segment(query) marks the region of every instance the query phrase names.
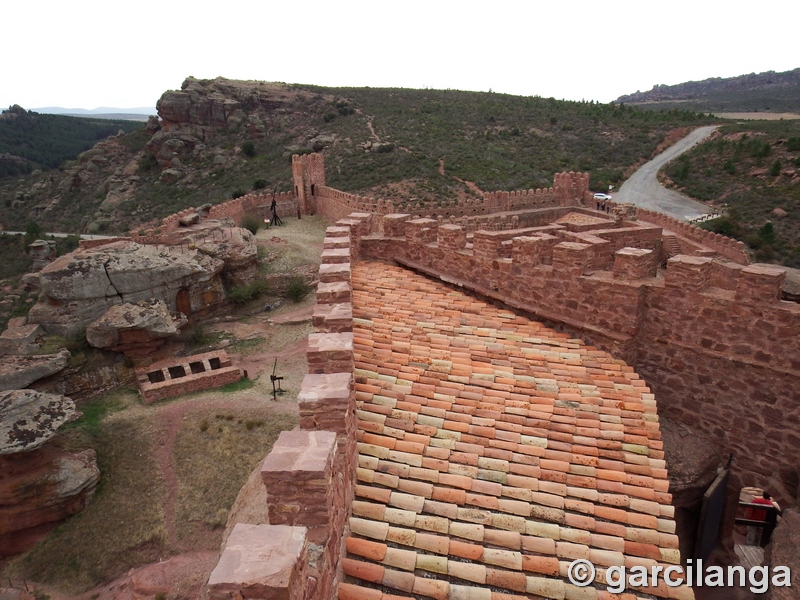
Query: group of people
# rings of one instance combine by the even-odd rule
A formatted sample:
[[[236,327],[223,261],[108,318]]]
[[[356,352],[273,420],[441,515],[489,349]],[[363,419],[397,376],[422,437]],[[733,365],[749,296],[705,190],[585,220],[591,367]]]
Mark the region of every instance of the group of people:
[[[607,204],[606,200],[597,200],[596,205],[597,210],[609,213],[610,211],[610,204]]]

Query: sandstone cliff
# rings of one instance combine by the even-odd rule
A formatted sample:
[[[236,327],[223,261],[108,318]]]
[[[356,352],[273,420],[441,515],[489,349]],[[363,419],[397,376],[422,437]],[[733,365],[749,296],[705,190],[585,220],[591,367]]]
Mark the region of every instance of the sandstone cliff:
[[[105,314],[111,306],[148,300],[155,298],[164,300],[170,310],[193,314],[210,308],[225,298],[220,276],[225,262],[184,246],[172,247],[146,246],[127,241],[120,241],[89,250],[78,250],[59,258],[45,267],[40,274],[42,293],[38,302],[29,313],[28,322],[41,324],[47,332],[63,335],[75,335]]]
[[[74,403],[67,397],[28,390],[17,390],[0,393],[0,558],[26,550],[51,528],[57,521],[83,510],[90,500],[100,477],[94,449],[75,453],[64,452],[51,442],[59,427],[77,416]]]

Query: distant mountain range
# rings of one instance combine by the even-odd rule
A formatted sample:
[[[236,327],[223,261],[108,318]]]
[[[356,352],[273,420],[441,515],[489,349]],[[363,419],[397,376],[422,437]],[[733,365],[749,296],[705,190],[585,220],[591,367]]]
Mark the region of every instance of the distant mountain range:
[[[692,81],[675,85],[656,85],[650,91],[633,93],[619,97],[616,102],[656,109],[668,109],[675,108],[693,110],[704,112],[789,112],[800,113],[800,68],[779,73],[771,71],[728,78],[712,78],[701,81]]]
[[[100,107],[92,109],[53,107],[44,107],[31,109],[35,112],[42,114],[52,114],[85,117],[90,116],[94,118],[117,120],[124,120],[147,121],[149,116],[157,114],[155,107],[116,108],[114,107]]]

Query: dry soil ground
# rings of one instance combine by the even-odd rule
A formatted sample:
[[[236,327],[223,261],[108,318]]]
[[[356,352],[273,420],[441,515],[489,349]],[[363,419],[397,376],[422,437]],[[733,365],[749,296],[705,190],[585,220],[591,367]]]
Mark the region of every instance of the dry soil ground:
[[[281,431],[297,426],[297,393],[307,368],[305,353],[314,299],[313,291],[298,304],[285,299],[279,308],[265,312],[265,304],[274,304],[276,296],[259,299],[204,324],[206,343],[201,347],[189,348],[176,345],[164,352],[193,353],[224,346],[236,364],[248,371],[249,381],[144,406],[135,390],[118,388],[82,405],[86,417],[63,436],[62,444],[74,448],[95,447],[103,477],[96,496],[85,511],[63,523],[32,551],[0,566],[0,577],[41,590],[55,600],[68,599],[152,598],[160,592],[169,597],[194,597],[215,564],[224,535],[235,520],[265,522],[264,492],[256,469]],[[286,219],[284,226],[258,232],[257,239],[269,261],[263,276],[313,269],[319,263],[326,222],[320,218]],[[273,400],[270,376],[276,361],[284,393]],[[237,495],[248,480],[239,500]]]

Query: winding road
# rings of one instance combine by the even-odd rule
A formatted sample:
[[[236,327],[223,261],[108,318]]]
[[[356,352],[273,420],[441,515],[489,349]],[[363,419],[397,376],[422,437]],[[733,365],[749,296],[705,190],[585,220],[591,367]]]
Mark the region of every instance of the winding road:
[[[621,187],[613,198],[616,203],[631,203],[646,209],[657,211],[680,220],[688,220],[713,211],[708,206],[676,191],[665,188],[657,181],[657,173],[665,165],[678,156],[704,140],[718,127],[706,126],[697,129],[673,145],[637,170]]]

